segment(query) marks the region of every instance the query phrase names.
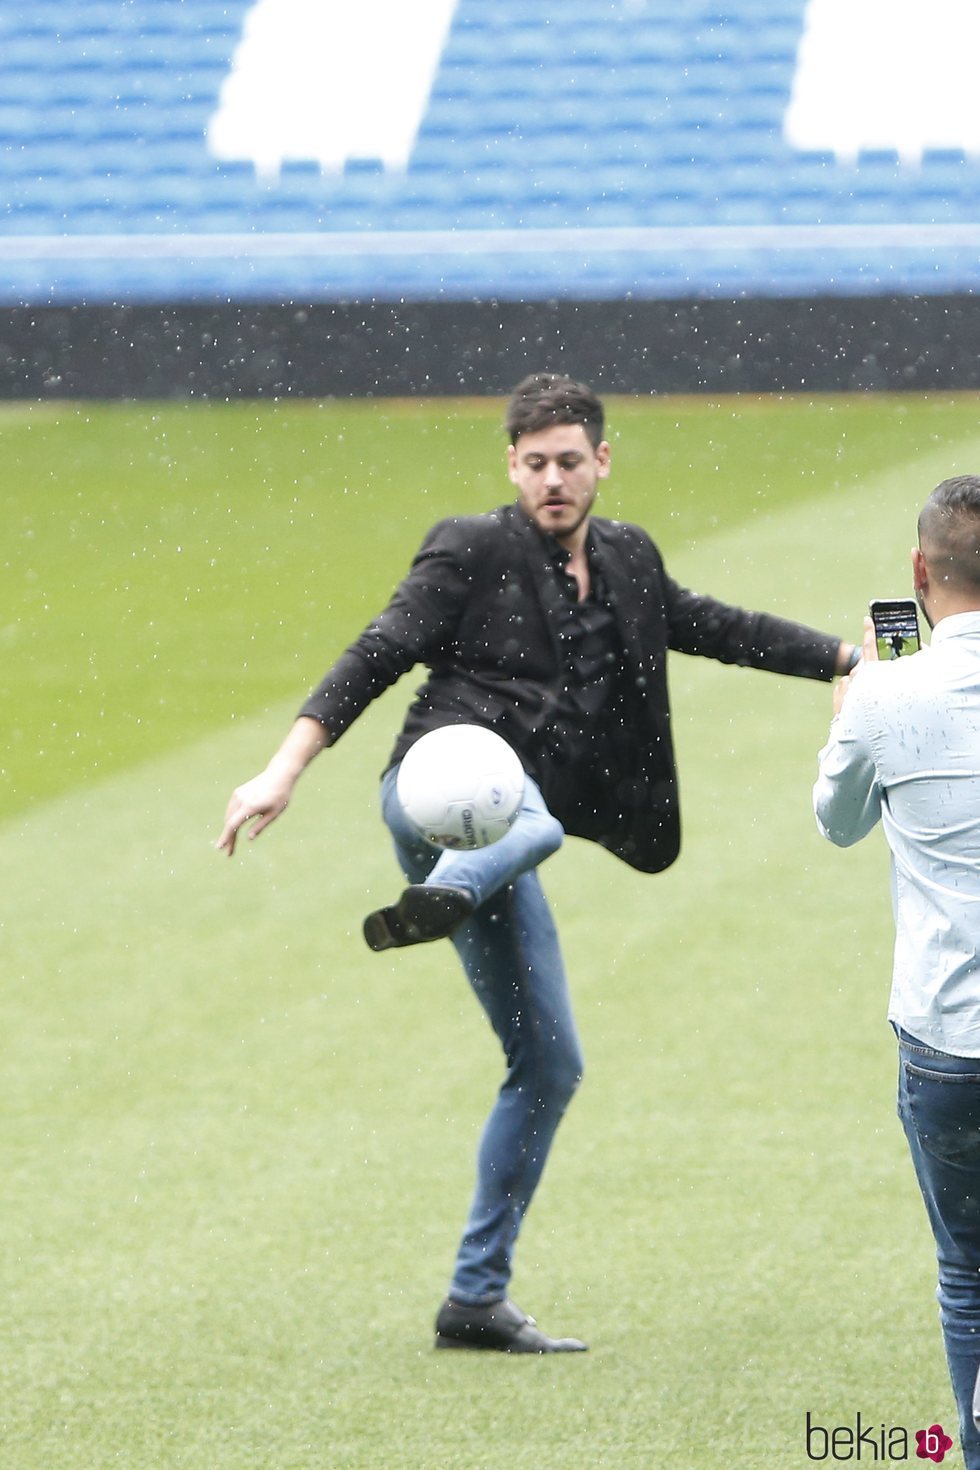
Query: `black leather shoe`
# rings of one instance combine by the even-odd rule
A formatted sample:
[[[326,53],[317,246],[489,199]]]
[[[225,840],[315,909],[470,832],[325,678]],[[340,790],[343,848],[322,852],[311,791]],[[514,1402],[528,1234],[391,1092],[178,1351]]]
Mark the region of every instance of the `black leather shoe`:
[[[553,1339],[540,1331],[533,1320],[509,1299],[485,1305],[468,1305],[447,1299],[441,1306],[436,1319],[435,1348],[483,1350],[530,1354],[587,1351],[587,1344],[573,1338]]]
[[[367,945],[374,951],[432,941],[446,936],[474,912],[475,904],[468,891],[451,886],[416,884],[406,888],[396,905],[371,912],[364,921],[363,930]]]

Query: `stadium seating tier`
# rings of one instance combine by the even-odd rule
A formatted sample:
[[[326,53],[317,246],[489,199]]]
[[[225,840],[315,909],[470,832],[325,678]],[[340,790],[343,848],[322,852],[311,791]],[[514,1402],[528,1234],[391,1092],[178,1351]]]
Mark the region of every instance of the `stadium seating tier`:
[[[363,293],[373,297],[719,295],[973,289],[980,269],[980,162],[966,147],[925,146],[912,161],[896,147],[853,151],[792,147],[783,130],[804,32],[821,0],[692,0],[680,7],[661,0],[542,0],[534,8],[511,0],[458,0],[434,66],[431,89],[413,128],[404,168],[384,165],[374,133],[351,125],[345,164],[328,163],[314,96],[296,98],[297,125],[287,136],[271,116],[261,158],[243,130],[215,126],[223,107],[231,114],[232,72],[261,115],[264,77],[248,73],[243,42],[254,7],[248,0],[130,3],[119,0],[38,0],[0,15],[0,300],[10,304],[43,300],[205,299],[211,294],[329,299]],[[323,55],[324,88],[339,84],[339,62]],[[24,254],[31,239],[48,242],[32,261]],[[106,237],[102,256],[90,246],[93,234]]]

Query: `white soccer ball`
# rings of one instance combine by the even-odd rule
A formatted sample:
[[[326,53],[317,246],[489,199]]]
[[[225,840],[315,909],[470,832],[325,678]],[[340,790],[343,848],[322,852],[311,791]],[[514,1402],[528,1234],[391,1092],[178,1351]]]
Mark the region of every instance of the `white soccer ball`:
[[[494,843],[506,834],[518,815],[524,795],[525,775],[520,759],[506,741],[490,729],[465,723],[441,727],[425,734],[410,747],[399,768],[396,787],[400,803],[413,824],[429,842],[447,849],[475,849]]]

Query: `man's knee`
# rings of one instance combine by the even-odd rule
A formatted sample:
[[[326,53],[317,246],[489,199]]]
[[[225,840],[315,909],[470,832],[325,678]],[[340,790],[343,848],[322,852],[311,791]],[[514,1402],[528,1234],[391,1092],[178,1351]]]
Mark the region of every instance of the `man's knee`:
[[[535,854],[535,866],[558,851],[564,840],[565,832],[560,822],[548,812],[543,811],[533,816],[533,835]]]
[[[581,1083],[584,1073],[584,1059],[578,1045],[567,1043],[563,1044],[558,1038],[553,1038],[551,1043],[543,1046],[540,1051],[538,1074],[539,1091],[554,1104],[564,1106],[568,1104]]]

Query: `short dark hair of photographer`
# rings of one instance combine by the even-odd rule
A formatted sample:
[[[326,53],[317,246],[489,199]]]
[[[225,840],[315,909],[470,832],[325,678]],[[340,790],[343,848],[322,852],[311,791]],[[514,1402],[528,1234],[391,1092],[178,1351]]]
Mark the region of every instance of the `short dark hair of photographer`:
[[[601,400],[589,387],[566,376],[549,373],[537,373],[528,376],[515,388],[508,404],[505,423],[510,443],[514,445],[522,434],[537,432],[557,425],[582,424],[594,449],[602,442],[604,435],[604,410]]]
[[[980,592],[980,476],[962,475],[942,481],[926,502],[920,514],[918,524],[919,542],[932,576],[940,579],[951,588]]]

